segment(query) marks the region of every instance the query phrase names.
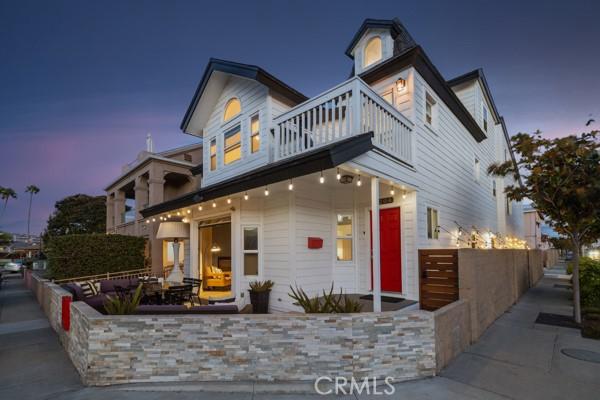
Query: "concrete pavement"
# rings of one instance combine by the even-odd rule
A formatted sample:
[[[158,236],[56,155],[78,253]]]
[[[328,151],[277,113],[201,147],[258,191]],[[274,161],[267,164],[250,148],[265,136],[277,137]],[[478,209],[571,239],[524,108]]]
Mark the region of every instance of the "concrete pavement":
[[[352,399],[356,398],[435,399],[597,399],[600,395],[600,364],[575,360],[560,353],[561,348],[580,348],[600,352],[600,342],[581,338],[577,330],[534,324],[539,311],[569,315],[571,310],[568,290],[553,287],[556,282],[565,284],[564,280],[545,278],[542,282],[525,294],[519,302],[493,324],[476,343],[452,362],[439,377],[395,385],[395,394],[391,396],[340,396]],[[0,292],[0,399],[55,399],[60,400],[91,399],[142,399],[146,400],[163,399],[185,400],[190,399],[319,399],[327,396],[295,394],[280,394],[281,386],[248,383],[226,384],[213,383],[189,384],[124,385],[105,388],[85,387],[80,383],[78,375],[30,292],[26,290],[21,279],[15,276],[6,279]]]

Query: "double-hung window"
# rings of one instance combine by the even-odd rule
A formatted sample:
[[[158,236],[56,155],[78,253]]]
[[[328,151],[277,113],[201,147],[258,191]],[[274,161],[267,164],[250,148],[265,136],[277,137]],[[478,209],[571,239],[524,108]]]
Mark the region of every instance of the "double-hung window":
[[[239,125],[225,133],[224,140],[224,164],[230,164],[240,159],[241,157],[241,130]]]
[[[259,151],[260,147],[260,128],[259,115],[257,114],[251,118],[250,127],[250,143],[251,153],[255,153]]]
[[[426,124],[433,128],[435,127],[435,123],[436,103],[435,99],[428,93],[426,93],[425,112],[425,120]]]
[[[210,150],[209,148],[210,154],[210,170],[213,171],[216,169],[217,165],[217,149],[216,138],[212,138],[210,142]]]
[[[336,213],[336,247],[337,261],[344,262],[348,262],[353,260],[353,217],[351,213]]]
[[[259,237],[258,233],[259,231],[258,226],[243,226],[243,270],[245,276],[259,276]]]
[[[483,128],[487,133],[488,127],[488,111],[486,107],[484,105],[483,110]]]

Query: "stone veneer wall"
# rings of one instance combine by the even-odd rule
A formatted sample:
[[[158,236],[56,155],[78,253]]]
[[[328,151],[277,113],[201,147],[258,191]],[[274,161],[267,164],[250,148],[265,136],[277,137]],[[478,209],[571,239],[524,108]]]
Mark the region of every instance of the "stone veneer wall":
[[[320,376],[367,378],[392,376],[396,381],[432,376],[436,373],[434,318],[433,313],[417,310],[391,312],[352,314],[191,315],[155,316],[104,316],[82,302],[74,302],[71,306],[71,326],[68,332],[61,327],[61,297],[71,295],[56,285],[33,275],[31,288],[40,292],[40,302],[83,381],[89,385],[106,385],[136,382],[217,381],[311,381]]]

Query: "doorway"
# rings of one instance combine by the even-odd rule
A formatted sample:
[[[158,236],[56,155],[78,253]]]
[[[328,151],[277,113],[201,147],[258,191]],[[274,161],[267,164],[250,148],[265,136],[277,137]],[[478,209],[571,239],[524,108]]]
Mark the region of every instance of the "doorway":
[[[198,234],[199,242],[199,275],[202,280],[202,285],[200,293],[201,300],[222,300],[220,299],[231,297],[232,273],[231,252],[231,225],[229,218],[225,219],[206,221],[199,223],[199,230]]]
[[[393,292],[402,293],[401,230],[401,220],[400,207],[392,208],[380,209],[379,219],[380,229],[380,255],[381,277],[381,290],[385,292]],[[373,267],[371,261],[371,289],[373,286]],[[373,250],[372,239],[372,226],[371,229],[371,242],[370,249],[372,254]]]

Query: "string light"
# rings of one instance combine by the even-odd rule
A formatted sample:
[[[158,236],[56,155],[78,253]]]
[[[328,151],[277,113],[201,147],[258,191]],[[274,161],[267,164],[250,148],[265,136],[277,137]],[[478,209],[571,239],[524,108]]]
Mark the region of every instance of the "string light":
[[[227,200],[227,204],[231,204],[231,200],[229,197]]]
[[[248,194],[247,193],[246,191],[244,195],[244,200],[248,200],[249,198]]]
[[[358,187],[362,186],[361,177],[362,176],[358,175],[357,185]]]
[[[395,191],[393,187],[390,189],[390,195],[393,196],[395,195]]]
[[[217,205],[215,201],[212,202],[212,207],[215,208],[216,208]]]
[[[152,222],[156,222],[156,219],[154,218],[152,218]]]
[[[294,187],[292,179],[291,178],[288,186],[288,190],[291,191],[292,191]]]
[[[403,191],[402,194],[402,198],[403,200],[406,199],[407,196],[406,191]]]
[[[167,218],[170,219],[171,218],[171,214],[167,214]]]
[[[185,212],[187,212],[187,214],[191,214],[191,210],[189,209]]]
[[[177,215],[178,216],[182,215],[181,214],[178,210]]]
[[[265,187],[264,194],[265,196],[269,196],[269,191],[268,187]]]
[[[319,181],[322,185],[325,181],[325,179],[323,175],[323,171],[321,171]]]
[[[341,176],[339,168],[337,168],[336,179],[339,181],[341,178]]]
[[[150,222],[149,218],[147,221],[146,219],[146,223],[150,223]]]
[[[203,206],[201,205],[199,205],[198,208],[199,211],[202,211],[203,210]]]

